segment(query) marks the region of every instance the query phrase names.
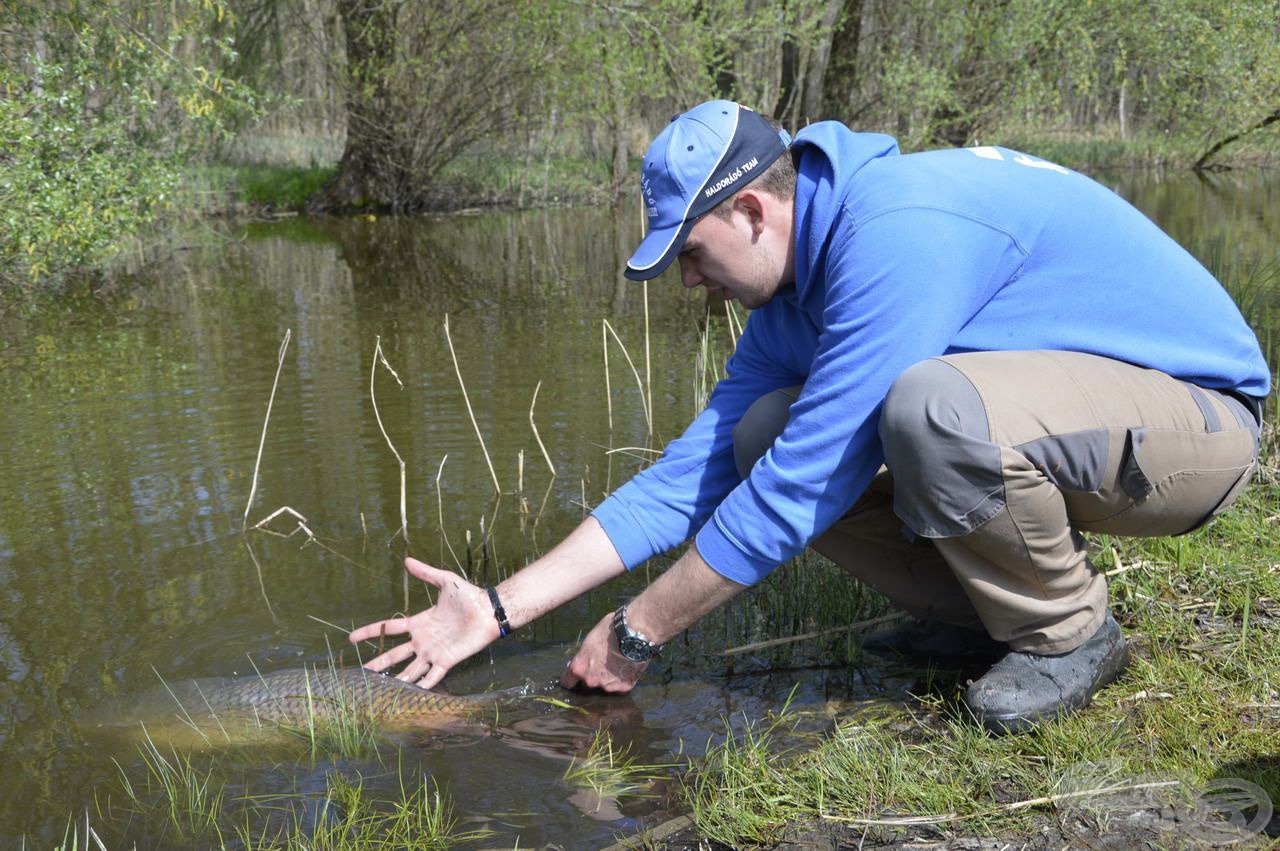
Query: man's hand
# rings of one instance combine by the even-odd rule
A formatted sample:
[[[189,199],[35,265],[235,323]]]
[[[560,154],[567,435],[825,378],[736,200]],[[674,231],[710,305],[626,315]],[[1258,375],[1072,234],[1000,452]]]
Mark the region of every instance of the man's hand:
[[[621,655],[612,626],[613,614],[609,613],[584,638],[581,648],[562,675],[560,682],[563,688],[571,689],[582,687],[617,693],[630,691],[636,684],[648,666],[649,662],[632,662]]]
[[[716,573],[702,558],[695,546],[691,546],[677,562],[627,605],[627,623],[652,641],[664,645],[707,613],[743,591],[743,586]],[[598,623],[585,638],[582,647],[560,679],[565,688],[583,687],[601,689],[607,692],[626,692],[633,688],[649,664],[632,662],[621,655],[614,632],[611,613]]]
[[[413,658],[397,678],[429,689],[440,682],[452,667],[485,647],[500,635],[486,591],[464,580],[452,572],[435,568],[412,558],[406,558],[405,567],[414,576],[440,590],[436,605],[410,617],[394,618],[369,624],[349,633],[351,643],[408,633],[410,640],[386,651],[365,664],[369,669],[380,672]]]

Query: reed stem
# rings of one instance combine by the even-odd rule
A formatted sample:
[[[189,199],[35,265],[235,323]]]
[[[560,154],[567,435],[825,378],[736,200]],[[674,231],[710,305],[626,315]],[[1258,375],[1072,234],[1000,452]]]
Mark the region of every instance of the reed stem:
[[[603,326],[612,337],[620,348],[632,372],[639,391],[647,428],[647,435],[652,438],[653,432],[652,416],[646,395],[645,386],[633,361],[627,349],[607,319],[603,319]]]
[[[286,352],[292,335],[291,329],[288,328],[279,348],[277,368],[265,418],[252,477],[251,489],[245,509],[242,521],[242,530],[248,528],[247,519],[256,494],[260,465],[264,449],[266,435],[270,417]]]
[[[557,475],[556,469],[540,436],[534,420],[534,409],[542,381],[539,381],[535,388],[529,412],[529,421],[536,441],[553,477]],[[521,468],[523,471],[523,456],[521,456]]]
[[[451,337],[448,314],[445,314],[444,329],[453,364],[461,389],[468,414],[482,449],[495,489],[496,493],[501,494],[502,490],[473,411],[461,372],[455,349]]]

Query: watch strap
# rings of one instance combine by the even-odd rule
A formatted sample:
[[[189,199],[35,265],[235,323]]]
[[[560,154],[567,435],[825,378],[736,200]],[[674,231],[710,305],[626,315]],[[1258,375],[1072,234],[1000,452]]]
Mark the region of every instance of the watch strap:
[[[498,624],[500,632],[500,637],[506,638],[510,631],[510,627],[505,610],[501,603],[494,586],[487,586],[487,592],[493,608],[494,616]]]

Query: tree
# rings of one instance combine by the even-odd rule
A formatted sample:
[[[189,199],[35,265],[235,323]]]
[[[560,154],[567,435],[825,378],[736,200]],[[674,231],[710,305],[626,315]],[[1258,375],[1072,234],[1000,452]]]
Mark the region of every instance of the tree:
[[[214,33],[226,7],[194,0],[176,0],[162,11],[143,3],[101,4],[71,0],[35,7],[13,0],[0,4],[6,24],[0,43],[0,185],[0,283],[55,281],[68,271],[107,259],[128,238],[156,219],[170,204],[182,165],[219,132],[228,114],[253,108],[253,94],[217,71],[230,52],[230,42]]]
[[[404,211],[418,209],[430,202],[434,180],[449,162],[480,140],[511,131],[520,124],[520,111],[543,81],[557,58],[557,34],[567,23],[562,6],[525,1],[463,0],[415,3],[401,0],[337,0],[336,9],[345,37],[345,57],[336,74],[345,98],[347,135],[337,177],[308,202],[310,209],[320,211],[370,207]]]

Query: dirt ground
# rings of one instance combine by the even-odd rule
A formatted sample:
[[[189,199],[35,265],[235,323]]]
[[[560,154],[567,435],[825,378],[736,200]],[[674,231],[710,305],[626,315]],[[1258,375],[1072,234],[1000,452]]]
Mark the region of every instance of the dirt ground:
[[[1030,835],[1017,837],[972,836],[948,830],[942,825],[892,826],[861,826],[814,820],[788,825],[773,848],[783,851],[886,851],[892,849],[923,851],[1062,851],[1068,849],[1186,849],[1233,847],[1243,849],[1280,848],[1280,815],[1275,815],[1260,833],[1233,833],[1229,826],[1217,827],[1185,819],[1185,814],[1139,810],[1122,817],[1114,813],[1102,824],[1095,818],[1076,815],[1063,819],[1046,817]],[[619,844],[606,851],[629,849],[660,849],[664,851],[736,851],[729,846],[702,838],[686,816],[653,828],[644,835]]]

